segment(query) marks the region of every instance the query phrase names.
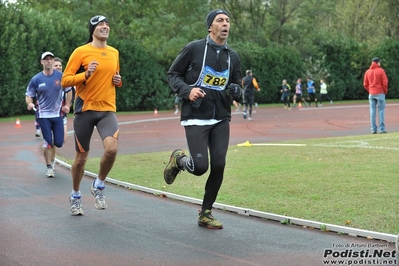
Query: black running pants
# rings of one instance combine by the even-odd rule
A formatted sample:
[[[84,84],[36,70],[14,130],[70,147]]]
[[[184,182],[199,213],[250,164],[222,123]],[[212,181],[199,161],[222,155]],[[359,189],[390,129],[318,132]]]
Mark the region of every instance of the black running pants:
[[[223,180],[224,172],[226,161],[226,156],[229,142],[230,128],[229,120],[224,120],[213,125],[199,126],[185,126],[186,137],[188,145],[190,157],[185,166],[185,168],[188,172],[197,176],[204,175],[207,171],[210,163],[210,172],[205,187],[205,192],[202,207],[202,211],[211,210],[214,202],[215,202]],[[208,157],[208,151],[209,153],[209,160]]]

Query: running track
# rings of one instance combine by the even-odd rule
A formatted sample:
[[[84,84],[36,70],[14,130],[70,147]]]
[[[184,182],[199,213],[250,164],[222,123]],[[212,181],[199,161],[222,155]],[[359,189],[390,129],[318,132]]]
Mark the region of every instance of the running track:
[[[0,123],[1,150],[0,171],[0,266],[42,265],[222,265],[325,265],[323,255],[326,250],[346,251],[345,245],[351,245],[351,250],[380,249],[391,251],[395,248],[392,243],[340,235],[296,226],[282,225],[276,222],[253,217],[248,217],[225,211],[214,210],[215,215],[224,223],[224,230],[209,230],[197,226],[196,221],[198,206],[112,185],[107,186],[108,210],[100,211],[95,209],[89,189],[92,178],[84,177],[82,184],[83,200],[85,215],[81,217],[70,216],[68,197],[71,187],[70,170],[58,165],[55,179],[44,178],[43,160],[40,151],[41,140],[34,137],[33,123],[22,123],[22,128],[14,128],[15,123]],[[320,108],[305,108],[288,111],[281,108],[256,109],[252,121],[244,120],[240,113],[234,113],[231,124],[231,146],[249,140],[252,144],[325,137],[370,134],[368,105],[347,106],[343,105],[326,105]],[[159,151],[171,151],[178,147],[186,147],[183,128],[179,124],[178,118],[170,111],[156,114],[118,115],[121,133],[119,153],[135,153]],[[399,132],[398,104],[387,104],[386,125],[389,132]],[[102,156],[102,145],[96,132],[93,136],[91,156]],[[74,153],[71,136],[69,137],[66,146],[59,150],[61,156],[73,159]],[[72,121],[70,117],[68,129],[72,129]],[[163,163],[157,171],[162,174]]]

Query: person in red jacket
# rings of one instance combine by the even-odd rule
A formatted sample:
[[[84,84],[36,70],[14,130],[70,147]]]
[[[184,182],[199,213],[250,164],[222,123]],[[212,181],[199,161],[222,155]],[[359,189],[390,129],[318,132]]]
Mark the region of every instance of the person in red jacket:
[[[370,68],[365,72],[363,85],[366,90],[369,94],[370,110],[370,118],[372,135],[377,133],[376,116],[376,109],[378,105],[379,123],[379,127],[380,133],[387,133],[384,122],[385,112],[385,96],[388,91],[388,79],[386,74],[384,70],[380,67],[381,61],[378,57],[374,57],[372,61]]]

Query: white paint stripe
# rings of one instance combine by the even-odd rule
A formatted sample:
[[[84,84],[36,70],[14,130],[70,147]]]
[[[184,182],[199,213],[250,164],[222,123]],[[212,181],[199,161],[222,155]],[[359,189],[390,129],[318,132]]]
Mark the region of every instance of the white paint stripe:
[[[345,124],[367,124],[371,122],[368,120],[366,121],[359,121],[349,122],[345,122]]]
[[[180,117],[167,117],[163,118],[159,118],[147,119],[133,121],[123,122],[118,123],[118,125],[122,125],[135,124],[145,122],[153,122],[169,120],[180,119]]]
[[[314,144],[311,146],[328,147],[332,147],[349,148],[360,148],[371,149],[388,150],[399,150],[399,148],[388,147],[380,146],[371,146],[353,145],[343,145],[325,144]]]
[[[321,106],[323,107],[304,107],[298,109],[301,111],[309,111],[322,110],[339,109],[345,109],[362,108],[369,108],[369,105],[367,104],[363,104],[359,105],[349,105],[341,106],[337,105],[328,107]],[[395,103],[391,103],[393,104],[386,104],[386,107],[391,106],[399,106],[399,104]]]
[[[370,138],[359,140],[344,141],[344,142],[329,143],[311,144],[311,146],[326,147],[330,147],[351,148],[362,148],[369,149],[388,150],[399,150],[399,148],[386,146],[378,146],[370,145],[371,143],[375,141],[388,140],[394,141],[393,140],[397,141],[399,137],[398,135],[394,136],[390,135],[390,136],[374,138]]]

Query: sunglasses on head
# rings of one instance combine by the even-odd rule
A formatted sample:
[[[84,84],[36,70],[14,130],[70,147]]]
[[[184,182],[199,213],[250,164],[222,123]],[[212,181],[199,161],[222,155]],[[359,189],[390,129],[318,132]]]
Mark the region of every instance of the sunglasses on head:
[[[92,25],[96,25],[100,22],[108,19],[106,17],[101,15],[99,15],[92,17],[90,20],[90,24]]]

